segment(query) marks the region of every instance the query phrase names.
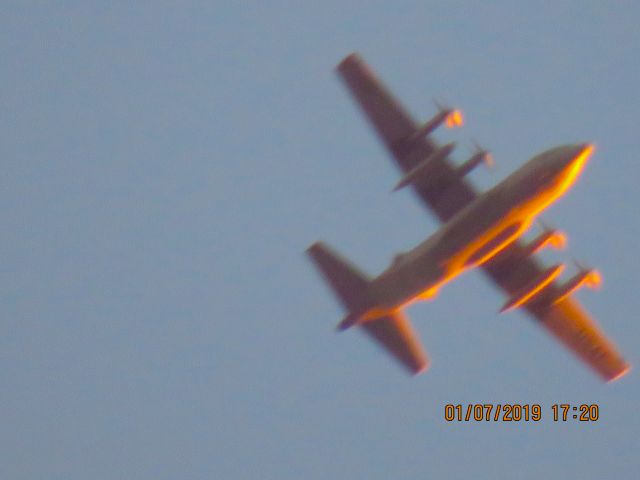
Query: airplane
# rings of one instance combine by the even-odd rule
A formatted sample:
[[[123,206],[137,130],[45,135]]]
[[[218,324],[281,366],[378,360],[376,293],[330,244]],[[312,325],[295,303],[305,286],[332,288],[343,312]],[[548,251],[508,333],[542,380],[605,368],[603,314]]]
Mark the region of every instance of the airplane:
[[[395,257],[389,267],[376,277],[369,277],[324,243],[316,242],[307,249],[308,255],[348,311],[336,330],[360,327],[412,374],[421,373],[429,367],[430,361],[403,309],[414,302],[432,300],[442,286],[469,269],[479,267],[508,297],[500,312],[518,308],[526,312],[606,381],[616,380],[629,372],[630,366],[585,310],[571,295],[582,286],[596,288],[602,280],[597,271],[576,263],[579,271],[567,281],[561,282],[557,279],[564,269],[563,263],[545,267],[534,254],[545,247],[562,248],[566,242],[565,235],[542,224],[543,230],[534,240],[527,242],[520,238],[544,210],[562,196],[577,179],[594,151],[594,145],[589,143],[561,145],[540,153],[488,191],[478,194],[465,177],[482,163],[492,164],[489,152],[477,146],[474,155],[458,166],[449,158],[456,144],[438,145],[431,135],[441,125],[453,127],[463,124],[461,111],[436,104],[439,113],[421,126],[415,121],[358,54],[352,53],[340,62],[336,70],[363,113],[402,172],[402,177],[392,190],[410,187],[443,224],[439,229],[416,247]]]

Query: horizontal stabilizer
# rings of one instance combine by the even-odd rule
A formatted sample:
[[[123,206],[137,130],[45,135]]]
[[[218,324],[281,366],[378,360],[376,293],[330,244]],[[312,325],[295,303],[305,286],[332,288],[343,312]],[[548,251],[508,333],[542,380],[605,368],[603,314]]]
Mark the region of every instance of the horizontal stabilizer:
[[[326,280],[340,299],[344,307],[350,312],[337,328],[340,330],[348,328],[358,323],[358,312],[366,306],[369,281],[365,275],[347,261],[321,242],[317,242],[308,248],[307,252]],[[416,334],[408,320],[402,312],[397,312],[361,323],[362,329],[407,369],[414,375],[427,369],[429,361]]]
[[[408,319],[400,310],[389,316],[363,323],[362,328],[389,353],[407,369],[412,374],[416,374],[421,373],[427,370],[430,364],[430,360],[424,351],[420,341]]]
[[[368,278],[354,266],[332,250],[322,242],[316,242],[307,249],[307,252],[337,295],[346,309],[350,311],[357,310],[361,305],[363,300],[363,296],[367,289],[368,285]]]

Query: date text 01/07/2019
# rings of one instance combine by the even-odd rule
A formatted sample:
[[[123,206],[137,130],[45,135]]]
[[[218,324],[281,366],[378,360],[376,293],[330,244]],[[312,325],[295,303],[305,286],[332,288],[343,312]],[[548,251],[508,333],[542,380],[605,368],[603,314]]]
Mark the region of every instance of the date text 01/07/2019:
[[[444,408],[444,419],[448,422],[456,421],[461,422],[485,422],[511,422],[530,421],[537,422],[543,419],[543,408],[538,404],[500,404],[486,403],[484,404],[446,404]],[[599,406],[595,404],[581,404],[577,405],[565,404],[553,404],[550,409],[551,417],[555,422],[564,422],[573,420],[583,422],[596,422],[599,418]]]

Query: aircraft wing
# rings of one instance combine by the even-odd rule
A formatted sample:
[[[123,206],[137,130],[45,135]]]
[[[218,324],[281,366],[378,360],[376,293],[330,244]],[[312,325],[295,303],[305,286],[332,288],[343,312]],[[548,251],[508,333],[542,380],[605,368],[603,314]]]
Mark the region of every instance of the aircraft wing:
[[[612,342],[608,340],[596,323],[575,299],[568,297],[555,304],[548,310],[543,309],[530,311],[539,321],[542,326],[587,364],[606,381],[613,381],[623,376],[630,370],[630,366],[618,352]]]
[[[559,287],[552,283],[538,299],[521,307],[543,327],[606,381],[611,381],[623,376],[631,367],[620,354],[612,342],[605,335],[596,323],[576,299],[569,296],[555,303],[551,300],[559,294]],[[513,295],[543,271],[543,267],[537,259],[526,254],[521,242],[516,242],[481,267],[483,271],[500,287],[509,295]]]
[[[430,362],[418,338],[405,314],[399,311],[390,316],[366,322],[361,327],[389,353],[414,375],[425,371],[428,367]]]
[[[418,125],[357,54],[351,54],[338,65],[337,70],[368,120],[378,134],[384,145],[394,158],[398,167],[406,174],[436,151],[437,146],[433,140],[425,136],[406,141],[420,129]],[[455,169],[446,159],[435,159],[433,163],[436,181],[423,182],[419,179],[412,183],[412,187],[441,220],[445,220],[457,212],[459,205],[465,205],[474,199],[476,195],[471,186],[465,180],[455,173]]]
[[[416,122],[357,54],[350,54],[338,65],[337,71],[366,117],[401,170],[406,174],[436,151],[438,146],[429,136],[413,137],[420,128]],[[540,302],[526,304],[523,308],[539,323],[607,381],[621,377],[630,367],[587,313],[573,298],[568,297],[555,304]],[[445,157],[434,159],[432,172],[434,180],[418,179],[411,184],[414,191],[441,221],[446,221],[475,198],[477,193],[465,178],[457,173],[455,166]],[[544,268],[536,258],[527,254],[521,241],[513,243],[499,255],[483,265],[482,269],[509,297],[543,273]],[[547,288],[549,295],[557,291],[557,286],[553,284]]]

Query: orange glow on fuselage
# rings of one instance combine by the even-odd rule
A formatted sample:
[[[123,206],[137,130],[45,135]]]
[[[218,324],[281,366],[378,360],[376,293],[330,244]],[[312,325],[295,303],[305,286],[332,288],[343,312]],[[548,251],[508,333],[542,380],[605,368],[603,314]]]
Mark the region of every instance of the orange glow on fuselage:
[[[588,159],[596,148],[593,144],[587,144],[584,148],[577,157],[576,157],[560,172],[552,186],[532,199],[531,203],[527,208],[531,213],[532,216],[536,216],[566,193],[575,182],[578,176],[584,168]]]
[[[403,304],[397,307],[388,308],[382,307],[375,307],[371,308],[361,315],[359,323],[362,321],[369,321],[379,319],[379,318],[391,315],[394,311],[407,305],[408,304]]]
[[[595,145],[589,143],[578,156],[571,163],[568,169],[563,174],[560,181],[560,185],[558,188],[559,192],[556,198],[565,193],[575,182],[578,176],[584,168],[586,164],[586,162],[595,150]]]
[[[438,293],[439,288],[439,284],[434,286],[430,287],[425,290],[419,294],[416,298],[422,300],[430,300],[436,297]]]
[[[495,187],[459,212],[437,232],[404,256],[407,260],[396,263],[373,281],[372,305],[360,317],[362,321],[373,320],[419,300],[428,300],[434,297],[442,286],[469,268],[486,262],[502,251],[525,232],[538,214],[565,193],[575,181],[594,149],[594,145],[572,146],[554,148],[542,153]]]
[[[446,282],[439,282],[431,286],[430,286],[418,294],[414,296],[402,304],[400,308],[404,308],[413,304],[420,301],[430,301],[437,297],[440,287]]]
[[[483,245],[487,244],[506,227],[513,224],[519,224],[519,228],[501,243],[481,257],[474,265],[480,265],[496,255],[519,237],[529,228],[535,217],[565,193],[574,183],[595,149],[594,144],[588,144],[582,150],[577,157],[573,158],[563,170],[559,172],[556,178],[548,187],[511,210],[503,219],[472,242],[458,254],[452,257],[448,265],[445,282],[458,275],[468,267],[467,259]]]
[[[457,255],[451,259],[448,265],[451,270],[451,275],[456,276],[463,271],[471,267],[480,265],[484,263],[489,259],[496,255],[525,232],[531,224],[534,216],[520,211],[513,211],[500,222],[487,231],[482,235],[478,237]],[[488,250],[472,262],[470,260],[482,247],[486,245],[501,232],[511,225],[518,225],[514,230],[493,248]]]

